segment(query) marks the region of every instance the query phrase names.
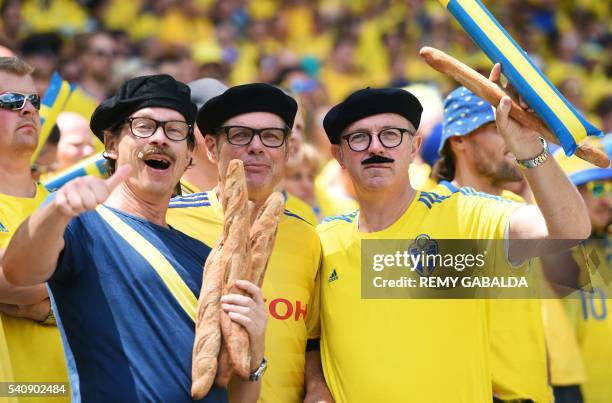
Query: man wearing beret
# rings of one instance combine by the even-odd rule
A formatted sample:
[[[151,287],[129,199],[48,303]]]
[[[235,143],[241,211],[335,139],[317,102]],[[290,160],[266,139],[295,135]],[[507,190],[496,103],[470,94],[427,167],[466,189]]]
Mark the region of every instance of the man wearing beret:
[[[204,104],[198,113],[197,124],[204,137],[209,158],[217,165],[219,185],[211,191],[173,198],[168,213],[168,222],[174,227],[208,244],[214,244],[222,234],[223,216],[220,197],[224,185],[223,181],[230,159],[241,159],[244,164],[249,199],[259,208],[281,182],[288,156],[288,137],[294,122],[297,106],[295,100],[279,89],[268,84],[254,83],[233,87]],[[266,302],[269,320],[266,332],[266,355],[270,365],[263,381],[260,402],[275,402],[329,401],[329,395],[321,372],[318,345],[318,310],[315,284],[321,257],[320,243],[313,226],[294,212],[286,210],[279,223],[277,235],[262,288]]]
[[[102,103],[91,118],[91,129],[105,143],[105,153],[112,176],[105,180],[92,176],[75,179],[61,188],[54,199],[35,213],[19,228],[6,252],[3,269],[7,280],[17,285],[31,285],[48,281],[64,345],[74,401],[101,402],[139,402],[143,401],[182,402],[191,401],[191,360],[194,338],[193,312],[202,283],[202,268],[210,250],[208,246],[168,226],[165,217],[171,195],[190,161],[195,142],[192,127],[197,109],[190,100],[189,88],[166,74],[135,78],[124,83],[115,95]],[[248,296],[225,295],[224,307],[232,319],[244,325],[250,337],[254,369],[263,362],[265,319],[264,303],[259,289],[248,281],[238,284]],[[228,394],[231,401],[256,401],[261,383],[237,380]],[[228,398],[225,390],[213,388],[203,402],[225,402]]]
[[[449,94],[444,101],[444,120],[439,152],[442,157],[437,163],[433,173],[438,172],[440,183],[430,192],[443,196],[458,192],[465,186],[496,196],[509,197],[524,202],[520,197],[502,189],[506,183],[522,181],[523,175],[514,157],[511,153],[496,125],[494,107],[464,87],[459,87]],[[547,355],[542,316],[542,305],[540,299],[496,299],[487,301],[490,314],[491,369],[494,395],[500,400],[531,399],[536,402],[549,401]],[[513,343],[507,343],[508,336],[512,338]],[[512,369],[521,368],[520,372]]]
[[[360,209],[352,213],[332,218],[318,227],[323,250],[323,264],[321,270],[321,349],[324,374],[333,396],[339,402],[490,402],[492,394],[485,301],[477,299],[446,300],[436,299],[399,299],[379,300],[361,298],[361,244],[369,240],[394,239],[414,240],[461,239],[542,239],[551,238],[582,239],[589,235],[590,226],[579,196],[552,160],[539,158],[525,173],[543,209],[544,216],[537,208],[459,192],[445,198],[414,190],[410,185],[408,167],[419,150],[421,138],[415,136],[423,107],[413,95],[401,89],[366,89],[354,92],[343,102],[333,107],[324,119],[324,127],[332,145],[332,154],[349,174],[355,188]],[[530,161],[544,152],[539,137],[508,118],[510,98],[503,98],[497,110],[497,122],[508,146],[518,159]],[[520,262],[538,253],[530,243],[520,248],[511,240],[504,261]],[[564,226],[566,214],[573,217],[573,227]],[[565,196],[561,202],[556,196],[561,192]]]

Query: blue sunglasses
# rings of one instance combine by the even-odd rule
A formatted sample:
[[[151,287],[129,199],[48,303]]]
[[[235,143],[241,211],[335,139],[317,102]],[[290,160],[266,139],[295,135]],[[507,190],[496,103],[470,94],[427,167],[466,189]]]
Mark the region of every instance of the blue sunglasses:
[[[39,94],[26,94],[14,92],[6,92],[1,94],[0,95],[0,108],[4,109],[13,110],[20,110],[24,108],[27,101],[30,101],[32,105],[37,109],[35,110],[40,110],[40,104],[41,102]]]

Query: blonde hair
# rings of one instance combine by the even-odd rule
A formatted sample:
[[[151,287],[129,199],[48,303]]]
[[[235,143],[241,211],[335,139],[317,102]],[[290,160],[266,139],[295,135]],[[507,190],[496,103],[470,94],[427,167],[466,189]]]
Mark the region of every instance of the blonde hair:
[[[321,158],[317,149],[313,146],[307,143],[303,143],[294,158],[291,158],[290,162],[286,165],[287,175],[298,169],[298,167],[305,165],[309,165],[315,172],[315,176],[321,168],[322,164]]]
[[[23,76],[31,74],[35,69],[27,63],[21,59],[17,57],[0,57],[0,72],[3,72],[19,76]]]

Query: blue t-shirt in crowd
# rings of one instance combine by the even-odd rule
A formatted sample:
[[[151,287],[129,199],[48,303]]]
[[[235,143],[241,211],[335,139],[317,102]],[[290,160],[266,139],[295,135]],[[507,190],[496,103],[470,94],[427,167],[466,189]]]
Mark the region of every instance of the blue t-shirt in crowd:
[[[89,211],[71,220],[64,233],[65,247],[59,258],[57,269],[48,283],[51,291],[66,356],[73,397],[75,402],[190,402],[192,351],[194,339],[194,323],[177,301],[152,266],[95,211]],[[109,208],[115,214],[157,248],[172,265],[191,291],[197,298],[201,287],[204,263],[210,251],[208,246],[176,230],[159,226],[137,217]],[[214,403],[227,401],[227,391],[213,387],[203,402]]]

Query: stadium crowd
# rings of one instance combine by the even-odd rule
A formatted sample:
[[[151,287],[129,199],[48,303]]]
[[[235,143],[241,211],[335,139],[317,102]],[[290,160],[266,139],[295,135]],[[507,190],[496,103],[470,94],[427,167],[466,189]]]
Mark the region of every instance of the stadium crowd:
[[[106,214],[114,215],[148,240],[176,269],[192,294],[199,296],[203,263],[222,232],[224,179],[230,158],[252,163],[257,155],[270,166],[246,168],[249,199],[260,207],[274,190],[285,195],[286,207],[263,287],[247,282],[239,286],[245,296],[225,296],[223,309],[247,329],[252,346],[251,381],[233,377],[227,389],[215,385],[205,401],[316,402],[569,402],[604,403],[612,402],[612,320],[610,313],[612,266],[612,168],[598,168],[539,140],[537,135],[508,117],[507,105],[490,105],[450,78],[433,70],[417,54],[422,45],[439,48],[499,83],[499,72],[438,1],[406,0],[150,0],[0,0],[0,257],[0,382],[70,382],[69,401],[190,401],[192,323],[161,283],[140,275],[150,269],[135,246],[107,229]],[[414,239],[424,233],[435,239],[506,239],[509,245],[495,258],[509,264],[526,261],[548,279],[546,298],[495,300],[362,300],[358,246],[368,239]],[[612,158],[612,7],[597,0],[500,0],[483,2],[572,105],[605,134],[588,142]],[[41,145],[41,101],[56,73],[76,87]],[[105,163],[109,178],[81,177],[57,191],[44,186],[92,156]],[[512,239],[540,240],[575,238],[573,248],[544,256],[530,246],[513,246]],[[128,268],[133,261],[138,269],[122,276],[107,268]],[[375,173],[393,165],[392,173]],[[14,401],[41,401],[28,396]]]

